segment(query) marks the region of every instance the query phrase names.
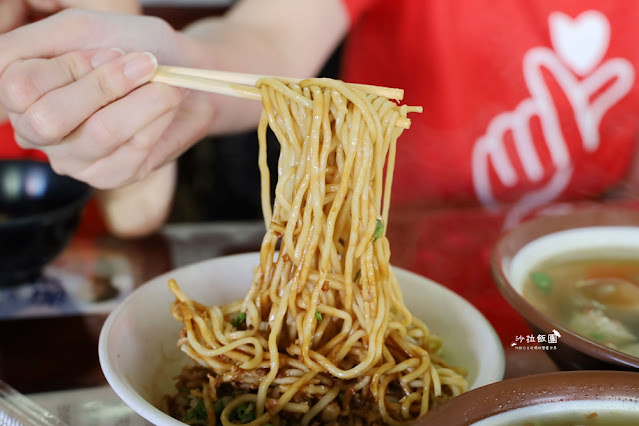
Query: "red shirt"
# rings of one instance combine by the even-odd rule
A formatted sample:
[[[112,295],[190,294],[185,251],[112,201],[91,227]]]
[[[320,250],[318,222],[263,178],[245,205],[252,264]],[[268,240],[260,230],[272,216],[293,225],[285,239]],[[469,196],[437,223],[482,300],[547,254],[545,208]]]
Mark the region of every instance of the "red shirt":
[[[15,142],[13,129],[9,121],[0,122],[0,159],[13,159],[17,158],[25,159],[47,160],[46,154],[38,150],[26,150],[22,148]]]
[[[412,126],[399,140],[393,191],[393,203],[481,202],[484,206],[515,203],[521,213],[536,205],[564,198],[581,198],[599,195],[624,178],[634,157],[639,119],[639,91],[634,79],[639,62],[639,48],[636,43],[639,3],[624,1],[565,0],[343,0],[351,17],[352,30],[343,57],[343,80],[405,88],[404,103],[424,106],[424,114],[411,114]]]
[[[343,0],[351,19],[351,33],[344,50],[342,80],[404,88],[404,103],[424,106],[424,114],[411,114],[412,128],[404,132],[398,143],[392,201],[394,208],[410,204],[465,203],[510,206],[505,215],[474,209],[442,210],[423,208],[423,216],[436,217],[423,229],[390,223],[391,249],[414,253],[412,259],[400,265],[441,283],[465,296],[491,321],[507,347],[514,338],[526,331],[526,324],[497,292],[489,267],[489,255],[500,231],[515,224],[538,206],[557,200],[596,197],[624,179],[634,161],[639,117],[639,91],[635,82],[639,60],[639,46],[635,40],[639,29],[639,3],[631,1],[569,0]]]

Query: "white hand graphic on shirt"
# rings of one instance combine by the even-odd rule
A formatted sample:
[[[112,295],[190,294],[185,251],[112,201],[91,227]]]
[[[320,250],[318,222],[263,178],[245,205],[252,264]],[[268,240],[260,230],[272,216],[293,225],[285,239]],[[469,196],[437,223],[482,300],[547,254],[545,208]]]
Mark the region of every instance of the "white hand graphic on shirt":
[[[608,48],[609,36],[609,25],[604,15],[594,11],[588,11],[573,19],[561,13],[553,13],[549,19],[551,39],[555,50],[543,47],[537,47],[527,51],[523,61],[523,75],[531,96],[523,101],[513,110],[498,115],[489,123],[486,133],[476,141],[473,151],[472,163],[473,181],[478,198],[484,206],[495,206],[500,204],[493,192],[489,174],[491,165],[502,186],[513,186],[523,181],[538,182],[543,178],[544,169],[532,138],[530,124],[532,118],[537,117],[541,125],[542,137],[556,171],[554,176],[540,187],[527,193],[514,204],[510,221],[515,222],[533,208],[556,199],[570,182],[573,169],[569,151],[561,127],[558,112],[551,93],[542,74],[542,68],[550,72],[563,91],[573,110],[575,120],[581,136],[584,149],[588,152],[595,152],[600,144],[599,125],[604,114],[629,92],[634,82],[634,70],[630,62],[621,58],[613,58],[599,64]],[[507,152],[504,138],[507,132],[512,132],[515,151],[525,176],[519,176]],[[575,74],[586,77],[579,79]]]

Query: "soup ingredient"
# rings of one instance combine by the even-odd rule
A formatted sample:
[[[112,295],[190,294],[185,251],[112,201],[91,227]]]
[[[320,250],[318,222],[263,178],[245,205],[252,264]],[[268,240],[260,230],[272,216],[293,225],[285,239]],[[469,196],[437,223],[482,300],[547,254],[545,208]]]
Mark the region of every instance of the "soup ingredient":
[[[207,411],[204,405],[203,398],[198,398],[196,403],[194,407],[187,411],[182,420],[184,422],[190,424],[195,424],[198,422],[202,422],[207,420]]]
[[[176,297],[171,313],[184,325],[178,344],[199,366],[185,370],[178,380],[178,387],[186,386],[192,398],[202,397],[206,406],[215,406],[221,398],[230,397],[215,422],[225,425],[248,423],[281,425],[288,424],[391,425],[412,422],[434,406],[468,389],[468,385],[460,370],[446,365],[437,354],[442,342],[431,334],[427,327],[407,310],[390,263],[390,250],[386,234],[396,141],[404,128],[395,125],[416,109],[362,92],[347,83],[325,79],[308,79],[297,85],[264,78],[261,83],[264,112],[259,126],[263,209],[267,230],[260,250],[260,261],[245,299],[225,306],[204,306],[185,296],[173,280],[169,284]],[[265,142],[268,124],[281,144],[278,181],[272,210],[269,195]],[[170,410],[178,416],[183,410],[175,398],[169,400]]]
[[[540,292],[547,295],[551,293],[553,284],[553,280],[547,273],[541,272],[536,271],[531,273],[531,278],[534,284]]]
[[[582,295],[591,300],[609,308],[620,307],[629,307],[627,308],[639,307],[639,285],[622,278],[616,277],[607,277],[603,278],[597,277],[582,280],[577,283],[577,288]]]
[[[599,341],[612,347],[617,348],[621,345],[635,342],[637,338],[630,330],[619,321],[609,318],[601,309],[589,307],[577,311],[569,321],[568,326],[570,329],[577,330],[582,334],[592,339]]]
[[[639,357],[639,251],[623,250],[612,247],[608,250],[589,251],[585,250],[567,253],[548,260],[535,267],[524,285],[523,296],[540,310],[572,330],[586,337],[617,350]]]

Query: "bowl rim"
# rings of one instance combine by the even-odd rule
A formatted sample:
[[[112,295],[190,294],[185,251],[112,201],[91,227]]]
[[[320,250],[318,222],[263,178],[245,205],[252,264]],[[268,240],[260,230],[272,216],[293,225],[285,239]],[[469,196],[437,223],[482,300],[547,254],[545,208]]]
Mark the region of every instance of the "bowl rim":
[[[536,405],[581,401],[594,401],[604,403],[613,399],[634,404],[639,403],[639,390],[637,386],[639,379],[639,373],[631,371],[603,370],[576,370],[572,371],[561,371],[523,376],[505,379],[470,391],[460,395],[435,408],[417,422],[415,426],[425,426],[429,424],[438,424],[437,420],[450,420],[451,412],[464,418],[464,424],[472,424],[481,420],[486,420],[503,413]],[[528,398],[517,398],[512,395],[520,395],[527,390],[533,391]],[[598,385],[599,391],[592,389]],[[623,395],[625,399],[619,399],[619,395]],[[496,408],[490,405],[495,402]],[[583,392],[579,393],[580,388]]]
[[[15,164],[29,164],[46,169],[63,178],[70,180],[81,189],[79,197],[66,204],[62,205],[50,210],[30,214],[16,218],[10,218],[0,222],[0,230],[9,229],[18,226],[22,226],[31,224],[37,221],[46,220],[50,222],[57,218],[67,216],[80,209],[93,197],[96,190],[86,183],[65,175],[61,175],[54,171],[48,162],[40,160],[20,159],[0,159],[0,164],[12,163]]]
[[[150,421],[156,422],[161,421],[168,425],[181,425],[184,424],[170,417],[138,393],[118,369],[116,364],[111,360],[114,356],[110,350],[109,342],[111,333],[117,321],[131,303],[144,295],[146,289],[159,286],[161,281],[167,281],[181,271],[197,268],[206,263],[245,256],[259,256],[259,252],[249,252],[216,257],[195,262],[164,273],[152,278],[137,288],[130,294],[110,313],[102,327],[99,337],[98,346],[99,361],[104,375],[111,387],[120,398],[136,412]],[[472,310],[474,315],[478,315],[478,320],[482,320],[485,331],[489,333],[493,339],[496,354],[489,359],[495,366],[493,373],[495,378],[476,377],[474,381],[479,382],[479,378],[484,379],[476,388],[482,387],[489,383],[494,383],[503,379],[505,371],[505,354],[502,343],[493,326],[477,308],[461,296],[444,286],[428,278],[405,269],[393,265],[393,271],[414,277],[445,292],[458,303],[462,303],[464,307]]]
[[[630,221],[635,220],[634,226],[639,228],[639,211],[631,208],[598,206],[594,207],[580,208],[567,214],[542,216],[534,218],[503,234],[494,246],[490,255],[490,268],[497,287],[501,294],[516,311],[527,321],[543,330],[557,329],[561,334],[561,339],[563,343],[593,358],[627,368],[639,369],[639,358],[611,348],[588,338],[574,331],[540,311],[524,298],[510,283],[503,268],[502,255],[505,247],[516,234],[525,232],[536,228],[541,229],[540,225],[551,223],[560,220],[567,221],[565,226],[551,232],[539,233],[524,244],[518,250],[544,236],[567,230],[573,230],[584,229],[598,226],[617,227],[624,227],[633,226],[631,222],[623,223],[603,223],[584,226],[577,221],[570,221],[571,218],[586,219],[590,217],[602,217],[605,222],[605,215],[616,216],[622,216]]]

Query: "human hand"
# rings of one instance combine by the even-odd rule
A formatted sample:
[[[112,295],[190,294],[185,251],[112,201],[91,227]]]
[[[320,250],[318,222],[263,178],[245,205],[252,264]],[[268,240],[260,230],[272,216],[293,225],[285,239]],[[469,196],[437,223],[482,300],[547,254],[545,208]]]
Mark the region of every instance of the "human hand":
[[[100,11],[133,14],[137,14],[141,13],[141,6],[138,0],[0,0],[0,34],[10,31],[26,23],[32,11],[38,13],[49,15],[68,8],[79,8]]]
[[[120,187],[143,178],[153,170],[173,160],[209,130],[213,117],[204,94],[189,92],[149,81],[157,65],[155,58],[144,51],[151,51],[163,63],[181,64],[181,39],[168,24],[154,17],[120,16],[77,10],[68,10],[0,36],[0,104],[7,109],[15,131],[17,142],[24,148],[40,149],[46,153],[55,171],[87,182],[97,188],[106,189]],[[111,49],[114,45],[132,53]]]
[[[4,33],[18,27],[18,26],[22,25],[27,15],[27,8],[24,0],[0,0],[0,33]]]
[[[97,10],[133,14],[137,14],[141,13],[141,6],[138,0],[0,0],[0,34],[10,31],[20,26],[25,24],[33,13],[47,14],[51,14],[67,8],[82,8],[92,10]],[[0,107],[0,122],[3,122],[8,118],[5,110]]]
[[[27,2],[32,9],[42,13],[50,14],[58,12],[64,9],[73,8],[79,8],[91,10],[120,13],[137,14],[141,13],[141,4],[136,0],[21,0]]]

